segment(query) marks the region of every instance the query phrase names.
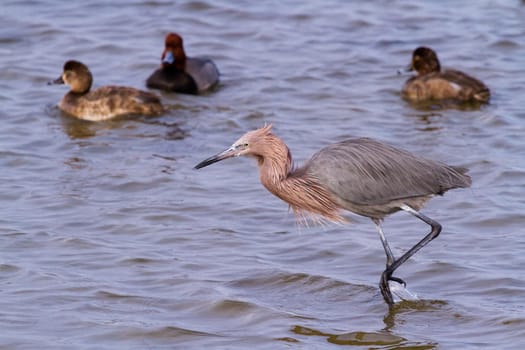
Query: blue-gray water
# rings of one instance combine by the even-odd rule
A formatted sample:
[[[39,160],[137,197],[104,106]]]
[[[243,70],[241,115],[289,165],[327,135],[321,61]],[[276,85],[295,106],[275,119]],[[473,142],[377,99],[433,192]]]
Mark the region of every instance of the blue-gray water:
[[[519,1],[290,1],[84,1],[3,1],[0,8],[0,283],[0,349],[334,349],[344,345],[362,349],[518,349],[525,347],[525,113],[523,108],[525,79],[525,5]],[[429,202],[422,212],[443,224],[443,234],[413,257],[397,273],[423,301],[400,305],[389,312],[377,286],[386,259],[372,221],[351,214],[352,224],[299,227],[285,204],[261,187],[254,160],[237,158],[197,171],[192,166],[228,146],[244,132],[271,122],[277,135],[286,140],[298,164],[326,144],[352,136],[371,136],[427,157],[471,168],[473,188],[450,192]],[[127,118],[105,123],[85,123],[63,115],[55,106],[67,89],[45,84],[59,75],[66,59],[85,61],[95,76],[95,86],[117,84],[145,88],[144,81],[159,63],[165,33],[176,30],[184,37],[187,54],[212,56],[223,75],[219,90],[204,97],[160,94],[172,110],[159,118]],[[400,98],[399,91],[407,76],[396,73],[409,63],[412,50],[421,44],[435,48],[444,66],[459,68],[485,81],[493,92],[491,104],[480,109],[415,109]],[[383,226],[397,255],[426,234],[428,227],[406,213],[390,216]]]

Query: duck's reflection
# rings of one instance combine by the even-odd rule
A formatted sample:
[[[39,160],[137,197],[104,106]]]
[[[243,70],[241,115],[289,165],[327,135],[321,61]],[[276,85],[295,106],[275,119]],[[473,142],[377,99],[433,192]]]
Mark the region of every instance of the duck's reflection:
[[[131,130],[138,132],[133,136],[144,138],[152,137],[157,138],[161,138],[167,140],[181,140],[189,136],[189,132],[181,127],[180,123],[157,118],[137,117],[130,118],[125,116],[102,122],[90,122],[71,117],[62,112],[58,111],[63,129],[70,139],[84,139],[93,137],[102,133],[105,133],[111,130],[125,130],[128,132]]]

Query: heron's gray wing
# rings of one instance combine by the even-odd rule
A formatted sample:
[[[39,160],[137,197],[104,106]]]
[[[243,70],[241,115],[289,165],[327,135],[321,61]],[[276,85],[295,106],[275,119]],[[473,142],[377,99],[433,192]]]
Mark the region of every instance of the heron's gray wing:
[[[357,138],[333,144],[324,148],[314,155],[301,171],[305,171],[310,176],[314,176],[335,195],[344,200],[355,203],[369,205],[385,204],[392,200],[437,194],[442,194],[449,189],[459,187],[468,187],[471,179],[463,173],[467,170],[453,167],[437,162],[418,157],[409,153],[367,138]]]
[[[196,82],[199,92],[205,91],[209,89],[218,83],[219,79],[219,72],[216,66],[211,59],[200,57],[194,57],[192,58],[188,58],[186,62],[186,72],[191,75]]]

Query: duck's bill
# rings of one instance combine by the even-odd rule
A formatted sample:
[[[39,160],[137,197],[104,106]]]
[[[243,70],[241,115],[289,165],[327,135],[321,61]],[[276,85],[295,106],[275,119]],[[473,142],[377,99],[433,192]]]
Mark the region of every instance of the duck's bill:
[[[175,57],[171,51],[167,51],[162,61],[163,63],[172,64],[175,62]]]
[[[400,75],[411,72],[414,70],[412,64],[410,64],[408,65],[402,69],[398,69],[397,72],[398,75]]]
[[[64,81],[61,75],[60,77],[54,80],[48,82],[48,85],[59,84],[64,84]]]
[[[226,150],[206,159],[201,162],[194,167],[195,169],[199,169],[210,165],[220,161],[226,159],[236,156],[237,154],[236,150],[232,147]]]

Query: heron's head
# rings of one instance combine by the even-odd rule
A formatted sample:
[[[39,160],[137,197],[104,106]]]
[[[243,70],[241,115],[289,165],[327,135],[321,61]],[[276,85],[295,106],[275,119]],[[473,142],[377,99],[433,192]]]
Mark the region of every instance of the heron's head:
[[[272,125],[270,124],[262,128],[247,132],[227,149],[213,156],[206,159],[195,166],[196,170],[228,158],[240,156],[261,156],[265,150],[266,145],[265,141],[267,136],[271,135],[271,131]]]

